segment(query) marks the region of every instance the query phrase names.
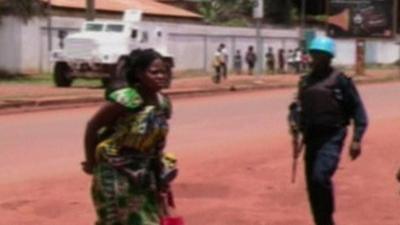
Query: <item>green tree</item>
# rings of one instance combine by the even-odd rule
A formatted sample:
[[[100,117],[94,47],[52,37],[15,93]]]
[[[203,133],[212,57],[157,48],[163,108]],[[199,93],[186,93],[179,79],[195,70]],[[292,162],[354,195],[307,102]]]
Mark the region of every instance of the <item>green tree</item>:
[[[209,0],[211,1],[201,2],[198,7],[198,11],[203,17],[205,22],[213,24],[221,24],[242,25],[247,24],[251,15],[252,5],[252,1],[246,0]]]
[[[11,15],[16,16],[26,22],[34,16],[43,15],[45,11],[43,2],[39,0],[0,0],[0,19],[5,16],[7,16]]]
[[[203,17],[205,22],[212,24],[229,24],[231,23],[241,25],[251,24],[253,22],[252,15],[252,10],[255,0],[210,0],[203,2],[199,3],[198,7],[198,11]],[[264,20],[265,22],[275,24],[289,25],[292,24],[296,11],[294,7],[293,0],[264,0],[265,15]]]
[[[265,19],[268,23],[279,24],[288,25],[292,24],[294,17],[294,10],[292,2],[292,0],[265,0],[264,4],[265,12]]]

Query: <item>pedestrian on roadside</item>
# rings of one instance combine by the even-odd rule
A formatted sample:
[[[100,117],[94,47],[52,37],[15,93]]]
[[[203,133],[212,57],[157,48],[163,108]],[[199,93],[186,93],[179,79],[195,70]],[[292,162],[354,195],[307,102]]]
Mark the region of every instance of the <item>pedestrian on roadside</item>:
[[[285,73],[285,51],[282,47],[280,50],[279,48],[278,55],[278,59],[279,73]]]
[[[164,213],[165,203],[159,197],[159,193],[168,186],[163,177],[165,171],[163,150],[165,145],[168,131],[168,120],[171,114],[171,106],[167,97],[161,94],[160,90],[168,86],[169,82],[168,72],[161,55],[156,51],[149,49],[132,51],[127,59],[120,63],[117,72],[126,77],[127,86],[107,91],[106,96],[107,102],[100,109],[88,122],[85,135],[85,160],[82,164],[84,172],[93,176],[92,185],[92,198],[97,214],[97,224],[158,225]]]
[[[254,51],[254,50],[253,46],[249,46],[245,56],[246,62],[248,66],[248,73],[249,75],[253,75],[253,72],[255,64],[257,60],[257,57]]]
[[[302,64],[301,62],[302,71],[308,71],[310,67],[310,60],[311,62],[310,55],[305,51],[303,51],[302,54]]]
[[[287,57],[287,67],[289,72],[294,72],[295,70],[294,57],[295,59],[294,51],[291,49],[289,49],[288,53],[286,57]]]
[[[236,75],[240,75],[242,72],[242,55],[240,50],[237,50],[234,56],[234,60],[233,58],[234,64],[234,68]]]
[[[300,116],[291,116],[291,118],[299,118],[299,121],[290,122],[292,130],[300,130],[302,134],[305,147],[305,165],[307,189],[313,216],[316,225],[334,225],[334,195],[332,178],[337,168],[347,132],[347,127],[352,119],[354,126],[353,136],[349,150],[349,155],[352,160],[357,159],[361,154],[361,141],[367,127],[367,115],[362,101],[352,80],[341,72],[331,66],[332,59],[335,57],[335,44],[332,39],[325,37],[317,37],[312,41],[309,49],[312,59],[312,69],[310,73],[302,78],[299,83],[299,88],[296,102],[292,103],[290,109],[294,109],[291,114],[297,113]],[[293,154],[296,159],[299,156],[301,147],[296,147]]]
[[[219,83],[220,83],[222,76],[222,72],[223,56],[221,52],[221,48],[219,47],[214,53],[212,63],[213,69],[214,67],[214,74],[212,78],[213,82],[218,84]]]
[[[294,62],[295,72],[296,74],[300,74],[302,70],[301,71],[302,65],[301,66],[302,60],[302,52],[300,48],[297,48],[294,52]]]
[[[275,57],[274,52],[272,47],[270,47],[269,46],[268,51],[265,56],[266,58],[266,64],[268,73],[274,74],[275,72]]]
[[[222,58],[221,59],[221,74],[224,79],[227,79],[228,69],[228,53],[226,47],[224,43],[221,43],[219,47]]]

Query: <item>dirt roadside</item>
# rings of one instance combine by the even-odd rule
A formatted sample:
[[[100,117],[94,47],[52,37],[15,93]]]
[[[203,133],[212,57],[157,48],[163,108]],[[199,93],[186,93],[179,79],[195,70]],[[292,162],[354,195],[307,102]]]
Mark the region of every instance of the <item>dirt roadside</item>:
[[[103,102],[104,98],[104,90],[100,87],[74,86],[70,88],[58,88],[44,84],[9,84],[0,82],[0,114],[5,114],[26,112],[55,109],[83,107]],[[273,89],[290,88],[295,88],[300,76],[291,74],[251,76],[247,75],[230,75],[227,80],[223,80],[220,84],[213,84],[209,76],[196,77],[175,79],[170,89],[164,91],[173,98],[180,97],[190,97],[194,96],[227,93],[235,91],[269,90]],[[400,77],[397,70],[369,70],[365,76],[357,76],[352,78],[360,84],[400,81]]]

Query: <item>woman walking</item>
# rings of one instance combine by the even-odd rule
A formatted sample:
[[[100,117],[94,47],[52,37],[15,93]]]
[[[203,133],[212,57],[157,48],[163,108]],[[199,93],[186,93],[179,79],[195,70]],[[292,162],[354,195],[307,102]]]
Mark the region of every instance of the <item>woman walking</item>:
[[[168,131],[168,120],[171,113],[170,103],[166,97],[161,94],[160,90],[167,87],[169,83],[168,71],[159,53],[150,49],[144,50],[134,50],[118,69],[120,74],[126,77],[128,86],[107,92],[106,97],[107,101],[87,124],[85,139],[85,151],[86,161],[82,163],[84,172],[93,175],[92,196],[97,213],[97,225],[159,225],[163,212],[164,203],[159,197],[160,190],[168,186],[162,180],[163,162],[163,151]]]

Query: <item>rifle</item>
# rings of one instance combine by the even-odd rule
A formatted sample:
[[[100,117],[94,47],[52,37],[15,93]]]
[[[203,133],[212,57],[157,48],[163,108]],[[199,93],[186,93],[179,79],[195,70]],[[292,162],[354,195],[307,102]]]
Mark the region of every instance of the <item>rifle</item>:
[[[293,155],[292,170],[291,182],[295,184],[297,169],[297,160],[299,157],[301,153],[303,146],[303,140],[300,141],[300,137],[301,133],[300,128],[300,112],[301,110],[299,104],[296,102],[294,102],[289,105],[289,111],[288,120],[290,133],[292,136]]]
[[[304,145],[303,141],[299,142],[298,137],[298,135],[293,135],[293,154],[292,171],[291,182],[294,183],[295,183],[296,179],[297,169],[297,165],[298,159],[301,153],[302,149]]]

